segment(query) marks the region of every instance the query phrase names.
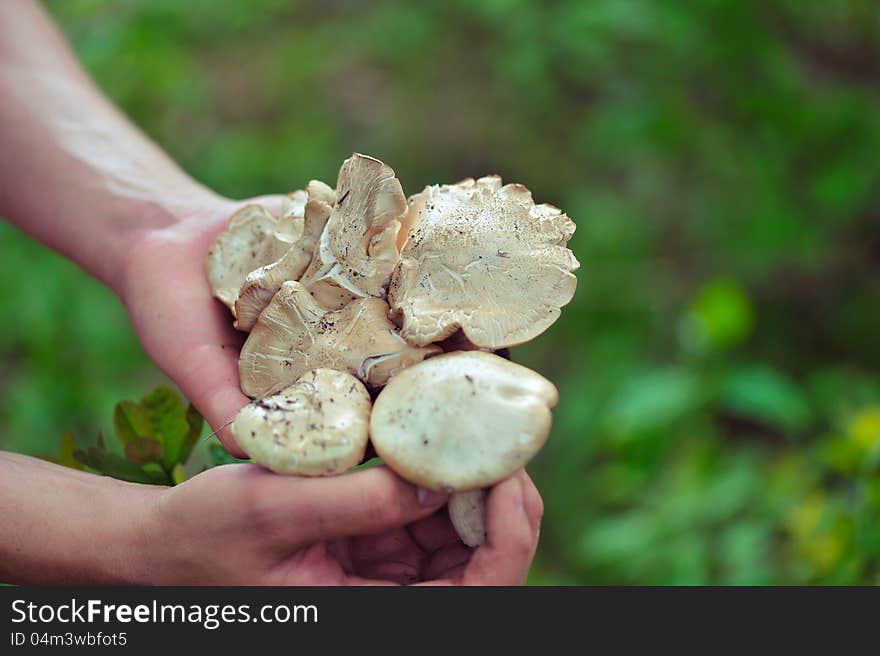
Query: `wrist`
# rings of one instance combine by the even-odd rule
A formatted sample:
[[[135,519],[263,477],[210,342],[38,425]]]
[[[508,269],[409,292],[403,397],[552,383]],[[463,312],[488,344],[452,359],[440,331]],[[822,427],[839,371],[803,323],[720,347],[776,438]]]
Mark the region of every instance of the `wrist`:
[[[123,573],[127,584],[141,586],[190,585],[200,582],[197,563],[208,559],[210,552],[204,553],[196,543],[204,536],[202,532],[194,528],[192,514],[185,511],[191,499],[181,487],[143,486],[149,488],[149,493],[119,544],[120,553],[124,555]],[[184,501],[182,506],[180,494],[184,493]]]
[[[157,259],[174,242],[187,240],[215,216],[230,214],[235,203],[193,183],[193,188],[190,192],[178,191],[171,195],[176,199],[161,203],[138,200],[127,203],[121,213],[128,217],[108,241],[108,245],[103,249],[107,255],[103,271],[94,273],[127,307],[132,278],[142,273],[142,267]]]
[[[142,586],[185,585],[192,581],[193,567],[184,555],[192,551],[191,539],[187,536],[192,536],[191,523],[184,517],[180,516],[180,505],[176,501],[180,494],[180,487],[141,486],[147,488],[148,493],[118,545],[124,561],[122,569],[127,584]]]
[[[155,508],[162,493],[166,488],[159,486],[136,484],[112,480],[117,489],[113,490],[111,506],[101,512],[102,518],[90,538],[90,543],[99,545],[92,552],[92,561],[84,567],[84,577],[91,584],[107,585],[147,585],[151,584],[150,565],[152,555],[162,543],[163,533],[155,520]],[[107,520],[107,525],[100,525]]]
[[[84,584],[99,585],[134,583],[140,579],[139,562],[142,554],[149,546],[144,539],[155,540],[155,534],[148,530],[150,511],[164,487],[134,484],[55,465],[30,457],[0,452],[0,507],[9,510],[0,515],[0,581],[19,584],[56,585]]]

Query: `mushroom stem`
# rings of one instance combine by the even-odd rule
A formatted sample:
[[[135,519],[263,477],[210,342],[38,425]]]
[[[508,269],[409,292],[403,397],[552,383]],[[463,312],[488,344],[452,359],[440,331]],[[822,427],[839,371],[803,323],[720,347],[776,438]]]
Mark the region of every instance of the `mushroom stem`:
[[[486,489],[479,489],[471,491],[452,493],[448,501],[448,513],[452,524],[463,543],[470,547],[477,547],[485,543],[487,534],[485,515]]]

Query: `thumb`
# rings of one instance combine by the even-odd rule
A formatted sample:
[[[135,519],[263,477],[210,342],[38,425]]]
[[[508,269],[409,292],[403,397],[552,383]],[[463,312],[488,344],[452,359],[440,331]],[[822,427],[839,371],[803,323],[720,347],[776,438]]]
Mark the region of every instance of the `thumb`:
[[[273,476],[263,479],[267,487],[266,498],[275,499],[279,521],[291,527],[290,540],[303,544],[344,537],[379,533],[403,526],[432,514],[447,501],[448,494],[420,491],[413,485],[403,480],[386,467],[381,466],[339,476],[322,478],[298,478]]]
[[[238,382],[237,348],[220,341],[217,345],[206,345],[195,350],[184,358],[170,372],[177,381],[182,392],[199,410],[229,453],[238,458],[247,458],[246,454],[237,443],[232,433],[230,424],[240,409],[249,403],[250,399],[241,392]]]

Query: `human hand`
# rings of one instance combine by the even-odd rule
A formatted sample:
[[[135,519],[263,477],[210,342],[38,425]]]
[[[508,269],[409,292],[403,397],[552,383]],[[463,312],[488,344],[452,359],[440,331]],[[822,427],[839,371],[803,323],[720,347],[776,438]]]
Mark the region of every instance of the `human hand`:
[[[492,488],[487,499],[487,542],[475,550],[464,545],[450,522],[445,508],[429,517],[412,523],[403,530],[391,531],[385,534],[354,538],[348,543],[349,552],[364,575],[391,579],[401,583],[428,585],[518,585],[524,584],[538,544],[543,503],[535,486],[523,469]]]
[[[277,215],[281,204],[281,196],[266,196],[240,202],[217,199],[204,207],[168,225],[143,232],[129,250],[123,270],[124,278],[115,287],[129,313],[135,331],[149,356],[178,386],[183,394],[198,408],[229,452],[238,457],[245,456],[226,425],[249,400],[239,389],[238,354],[246,335],[232,328],[232,317],[227,308],[213,298],[206,271],[206,258],[210,246],[234,211],[248,202],[258,202]]]
[[[488,542],[473,552],[459,542],[443,509],[444,494],[420,499],[416,489],[383,466],[329,478],[284,477],[250,464],[229,465],[208,470],[173,488],[137,484],[79,471],[34,458],[0,451],[0,508],[15,509],[0,516],[0,579],[8,583],[39,585],[158,585],[162,584],[267,585],[346,585],[412,583],[488,585],[522,584],[535,551],[542,508],[540,497],[523,471],[493,487],[488,500]]]
[[[433,495],[420,501],[417,490],[383,466],[330,478],[281,477],[255,465],[240,464],[213,468],[174,488],[164,490],[153,502],[144,528],[146,551],[136,559],[141,569],[139,580],[151,584],[291,585],[385,585],[407,583],[485,585],[513,585],[523,583],[535,551],[543,507],[536,489],[523,471],[493,487],[487,504],[488,543],[473,551],[459,541],[443,509],[445,495]]]

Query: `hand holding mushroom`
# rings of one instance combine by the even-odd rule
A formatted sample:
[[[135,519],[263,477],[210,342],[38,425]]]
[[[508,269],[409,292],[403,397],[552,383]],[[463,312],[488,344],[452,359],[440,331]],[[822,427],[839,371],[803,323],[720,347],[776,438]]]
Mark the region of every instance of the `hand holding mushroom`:
[[[577,261],[566,245],[575,230],[574,222],[553,205],[535,205],[528,189],[493,176],[429,187],[407,200],[392,169],[377,160],[357,153],[343,163],[335,190],[317,180],[292,195],[277,219],[255,204],[235,213],[207,256],[213,294],[231,309],[239,329],[250,332],[239,356],[240,389],[255,400],[240,411],[231,428],[238,443],[256,462],[276,472],[308,476],[340,474],[362,460],[369,440],[386,465],[405,479],[427,489],[451,493],[449,517],[464,542],[473,547],[486,541],[483,490],[516,473],[539,451],[548,437],[558,396],[554,385],[536,373],[494,353],[532,339],[552,324],[575,293]]]

